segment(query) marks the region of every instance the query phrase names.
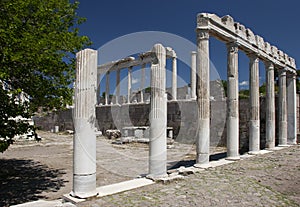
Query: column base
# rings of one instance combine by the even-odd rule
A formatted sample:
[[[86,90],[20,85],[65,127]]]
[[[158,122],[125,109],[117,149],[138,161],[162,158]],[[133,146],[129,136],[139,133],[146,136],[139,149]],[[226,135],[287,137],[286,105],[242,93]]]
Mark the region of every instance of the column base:
[[[251,155],[258,155],[262,153],[259,151],[249,151],[248,154]]]
[[[96,173],[88,175],[73,175],[73,189],[71,193],[70,194],[72,197],[79,198],[83,199],[97,196],[98,194],[96,190]]]
[[[291,145],[285,144],[279,144],[278,147],[289,147]]]
[[[237,161],[240,160],[240,156],[233,156],[235,157],[231,156],[230,157],[226,157],[225,160],[233,161]]]
[[[203,169],[211,168],[213,166],[209,163],[203,164],[197,163],[193,165],[195,166],[193,167]]]

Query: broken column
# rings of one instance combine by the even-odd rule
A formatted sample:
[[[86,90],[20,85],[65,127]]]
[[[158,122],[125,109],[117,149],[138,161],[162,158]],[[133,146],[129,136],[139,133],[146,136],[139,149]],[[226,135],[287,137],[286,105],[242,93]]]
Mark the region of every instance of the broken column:
[[[202,30],[197,30],[197,69],[196,94],[197,98],[198,110],[198,133],[196,139],[196,167],[204,166],[209,164],[210,128],[210,74],[209,61],[210,63],[209,54],[209,31],[201,29]]]
[[[239,110],[238,87],[238,45],[234,42],[227,44],[227,75],[228,79],[227,96],[227,158],[225,159],[232,160],[236,160],[240,159],[239,152]]]
[[[77,63],[76,68],[75,97],[75,106],[73,112],[74,129],[75,129],[73,145],[74,152],[73,157],[73,190],[71,195],[75,197],[84,198],[91,197],[96,195],[96,145],[95,124],[96,117],[95,113],[97,82],[97,50],[85,49],[76,54]]]
[[[274,77],[274,66],[272,62],[267,62],[265,63],[266,71],[266,148],[271,149],[275,147],[275,96]]]
[[[190,79],[191,85],[191,99],[196,99],[196,63],[197,53],[196,51],[192,51],[191,54],[191,81]]]
[[[177,100],[177,58],[175,52],[173,53],[175,54],[172,58],[172,100]]]
[[[132,84],[132,76],[131,78],[132,74],[132,67],[129,67],[128,70],[128,91],[127,89],[128,93],[127,98],[127,103],[129,104],[131,100],[130,100],[131,98],[132,89],[131,91]]]
[[[110,86],[110,71],[107,71],[106,74],[106,85],[105,100],[105,105],[108,105],[110,100],[109,101]]]
[[[297,144],[297,110],[296,105],[297,107],[296,92],[296,74],[294,73],[290,73],[292,74],[288,74],[287,79],[287,124],[288,122],[287,131],[287,143],[290,144]]]
[[[142,64],[141,73],[141,77],[140,94],[141,98],[140,102],[143,103],[144,101],[144,94],[143,90],[144,92],[145,82],[145,70],[146,64]]]
[[[287,113],[286,94],[286,69],[284,68],[280,70],[279,71],[279,99],[278,103],[279,109],[278,107],[279,115],[279,119],[278,117],[279,123],[279,146],[286,146],[287,144]]]
[[[150,113],[149,117],[150,121],[150,138],[149,161],[149,177],[156,177],[165,176],[167,172],[166,162],[167,160],[167,145],[166,141],[167,119],[167,96],[165,92],[166,82],[166,49],[160,44],[155,44],[152,50],[153,55],[154,53],[155,59],[151,65],[151,96]]]
[[[116,73],[116,104],[119,104],[120,92],[120,69],[118,69]]]
[[[250,54],[249,57],[250,61],[249,65],[250,69],[250,111],[249,132],[249,153],[255,153],[259,151],[260,149],[260,118],[259,97],[259,60],[256,54]]]

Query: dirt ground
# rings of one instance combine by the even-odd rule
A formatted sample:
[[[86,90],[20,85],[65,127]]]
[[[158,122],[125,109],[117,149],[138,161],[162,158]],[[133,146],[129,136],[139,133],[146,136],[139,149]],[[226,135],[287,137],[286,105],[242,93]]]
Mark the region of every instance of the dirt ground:
[[[300,144],[266,154],[253,157],[220,167],[210,169],[188,176],[183,180],[175,181],[169,184],[156,184],[96,200],[87,201],[77,206],[213,206],[300,206]],[[48,133],[40,131],[39,135],[43,138],[41,142],[24,140],[16,142],[6,151],[0,155],[0,206],[7,206],[42,199],[48,200],[59,199],[62,195],[70,192],[72,188],[72,166],[73,140],[72,135]],[[107,185],[134,178],[138,176],[147,174],[148,166],[148,148],[147,144],[134,143],[122,145],[112,144],[112,140],[108,140],[103,137],[97,137],[97,186]],[[174,143],[168,151],[168,168],[178,167],[182,165],[189,166],[194,164],[195,154],[194,146]],[[213,148],[212,161],[226,156],[223,148]]]

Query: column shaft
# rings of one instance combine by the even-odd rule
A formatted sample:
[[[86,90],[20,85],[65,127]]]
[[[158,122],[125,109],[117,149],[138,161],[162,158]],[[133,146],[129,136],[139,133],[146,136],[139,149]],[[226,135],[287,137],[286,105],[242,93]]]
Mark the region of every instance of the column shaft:
[[[197,155],[196,160],[196,165],[200,166],[203,165],[207,165],[209,162],[209,157],[210,135],[210,75],[209,60],[210,62],[209,55],[209,30],[198,30],[197,33],[197,71],[196,88],[198,108],[198,134],[196,138],[196,151]]]
[[[177,100],[177,59],[178,58],[174,57],[172,59],[172,100]]]
[[[118,69],[116,73],[116,104],[117,104],[121,103],[119,102],[120,94],[120,69]]]
[[[297,107],[296,90],[296,74],[289,74],[287,80],[287,109],[288,113],[287,117],[288,127],[287,133],[288,132],[287,136],[288,138],[288,144],[297,144],[297,110],[296,105]]]
[[[76,54],[77,61],[76,72],[75,95],[75,105],[73,113],[74,128],[75,128],[73,147],[74,151],[73,158],[73,190],[71,194],[75,197],[85,198],[97,195],[96,194],[96,138],[94,130],[96,117],[95,112],[96,99],[97,81],[97,50],[86,49]]]
[[[227,74],[228,78],[227,99],[227,159],[231,160],[235,160],[240,159],[239,154],[239,110],[238,87],[238,45],[235,43],[228,43],[227,46],[228,53],[227,54]]]
[[[99,105],[101,100],[101,96],[100,91],[101,87],[100,89],[101,74],[98,74],[97,77],[97,96],[96,94],[97,99],[95,100],[97,100],[96,104]]]
[[[107,71],[106,74],[106,85],[105,100],[105,105],[108,105],[109,104],[109,100],[110,86],[110,71]]]
[[[285,69],[281,69],[281,71],[279,71],[279,98],[278,102],[279,108],[279,119],[278,117],[279,123],[279,146],[286,146],[287,144],[287,111],[286,92],[286,71]]]
[[[166,131],[167,127],[167,97],[165,92],[166,82],[166,50],[161,44],[157,44],[153,47],[152,51],[156,56],[158,62],[152,63],[151,68],[151,96],[150,113],[149,117],[150,121],[150,138],[149,161],[149,176],[156,177],[161,176],[165,176],[167,172],[166,162],[167,160]]]
[[[259,61],[258,57],[254,54],[249,55],[250,61],[249,65],[250,71],[250,112],[249,133],[249,151],[253,153],[258,152],[260,149],[260,113],[259,92]]]
[[[145,70],[146,64],[143,64],[141,70],[141,84],[140,89],[141,103],[145,102],[144,101],[144,93],[143,93],[145,85]]]
[[[127,103],[130,103],[131,96],[132,90],[131,91],[132,83],[132,79],[131,74],[132,76],[131,72],[132,74],[132,67],[129,67],[128,70],[128,92],[127,99]]]
[[[265,62],[266,72],[266,148],[267,148],[271,149],[275,147],[275,96],[274,77],[274,67],[273,63],[269,62],[267,62],[266,64]]]
[[[197,52],[193,51],[192,50],[191,57],[191,78],[190,83],[191,81],[191,99],[196,99],[196,69],[197,71],[196,66],[197,56]]]

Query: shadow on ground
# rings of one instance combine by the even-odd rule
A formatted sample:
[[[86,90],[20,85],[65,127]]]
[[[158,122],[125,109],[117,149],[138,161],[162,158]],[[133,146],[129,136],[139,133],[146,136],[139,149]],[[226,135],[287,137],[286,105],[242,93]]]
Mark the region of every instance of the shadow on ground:
[[[40,199],[44,199],[48,197],[41,195],[42,192],[57,191],[62,187],[63,187],[65,182],[67,182],[62,179],[62,175],[66,173],[62,170],[52,169],[47,166],[35,161],[31,160],[9,159],[0,159],[0,206],[8,206],[36,200]]]

